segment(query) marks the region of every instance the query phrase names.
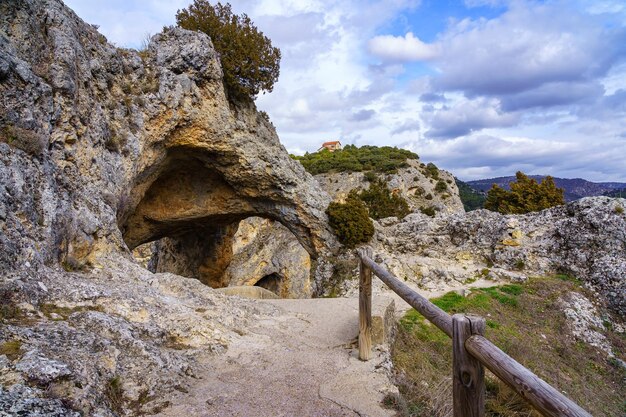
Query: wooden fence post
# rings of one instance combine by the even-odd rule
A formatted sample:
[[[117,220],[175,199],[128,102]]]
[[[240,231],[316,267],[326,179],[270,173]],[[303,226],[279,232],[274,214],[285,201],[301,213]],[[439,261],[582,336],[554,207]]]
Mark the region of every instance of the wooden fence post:
[[[359,359],[365,361],[371,360],[371,348],[372,344],[371,339],[372,315],[372,270],[364,264],[360,259],[359,268],[360,273],[359,290],[359,335],[358,339],[359,345]],[[362,249],[361,254],[371,258],[372,256],[372,250],[369,246]]]
[[[465,341],[474,334],[483,335],[485,328],[485,320],[480,317],[460,314],[456,314],[452,316],[453,338],[453,401],[454,417],[484,417],[485,388],[484,379],[484,369],[481,363],[469,354],[465,348]]]

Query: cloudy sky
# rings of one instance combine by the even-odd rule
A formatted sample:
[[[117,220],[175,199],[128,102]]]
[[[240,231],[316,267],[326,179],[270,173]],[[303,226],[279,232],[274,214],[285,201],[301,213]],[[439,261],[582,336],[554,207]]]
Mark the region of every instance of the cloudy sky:
[[[464,180],[514,174],[518,169],[527,173],[584,178],[597,181],[626,181],[626,3],[622,0],[565,0],[559,1],[497,0],[231,0],[235,12],[245,12],[282,52],[281,74],[273,92],[257,97],[257,107],[268,112],[289,152],[300,154],[315,151],[324,140],[341,140],[342,144],[399,146],[416,151],[424,161],[432,161]],[[99,25],[102,33],[119,46],[138,47],[147,34],[157,33],[163,26],[173,24],[176,11],[187,6],[191,0],[65,0],[87,22]]]

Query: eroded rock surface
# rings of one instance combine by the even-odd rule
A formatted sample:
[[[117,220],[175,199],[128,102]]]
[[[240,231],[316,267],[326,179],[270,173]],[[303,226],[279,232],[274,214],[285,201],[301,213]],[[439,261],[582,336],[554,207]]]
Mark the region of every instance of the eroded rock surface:
[[[425,164],[418,161],[408,159],[406,168],[399,168],[397,173],[391,174],[375,174],[379,177],[387,181],[389,190],[403,197],[407,202],[411,211],[418,212],[420,208],[431,208],[440,213],[451,213],[464,212],[463,204],[460,199],[458,190],[452,174],[444,170],[437,170],[437,179],[429,175]],[[334,200],[343,201],[352,190],[360,191],[369,187],[369,183],[363,172],[342,172],[315,175],[315,178],[321,186]],[[437,185],[440,181],[445,185],[445,189],[437,190]]]
[[[45,397],[62,398],[64,406],[88,415],[108,416],[155,412],[168,406],[168,400],[173,394],[190,386],[200,371],[199,357],[222,353],[254,323],[277,314],[274,308],[217,293],[199,281],[170,274],[152,274],[130,260],[111,260],[114,266],[97,268],[87,273],[71,273],[49,270],[46,275],[27,275],[16,273],[5,275],[4,289],[9,291],[16,311],[0,325],[0,346],[6,350],[7,342],[16,348],[10,357],[0,355],[0,384],[8,388],[0,393],[0,407],[25,407],[24,402],[44,403],[36,407],[56,407],[56,403],[44,402]],[[19,385],[30,385],[30,401],[17,396]],[[10,408],[0,408],[0,413]]]
[[[310,256],[298,242],[290,231],[279,223],[264,219],[252,218],[241,222],[235,237],[233,249],[234,255],[226,271],[224,276],[229,286],[257,285],[267,289],[284,298],[307,298],[312,295],[311,264]]]
[[[626,207],[626,200],[604,197],[590,197],[540,212],[523,215],[503,215],[485,210],[481,210],[432,218],[419,214],[408,215],[403,221],[379,222],[373,244],[380,258],[397,276],[413,281],[423,288],[434,290],[438,286],[453,282],[461,283],[483,278],[511,280],[523,280],[530,276],[561,273],[571,275],[597,291],[619,315],[626,315],[626,216],[621,208]]]
[[[186,272],[210,284],[224,267],[210,261],[224,256],[229,233],[240,220],[256,215],[282,223],[312,258],[335,245],[323,212],[330,199],[280,144],[273,128],[250,104],[230,103],[223,88],[219,61],[208,36],[175,28],[154,36],[147,50],[139,52],[114,47],[93,27],[83,22],[59,0],[0,1],[0,321],[0,384],[0,412],[27,412],[70,416],[69,408],[100,417],[155,412],[165,407],[172,391],[183,390],[196,375],[196,356],[223,352],[249,323],[274,314],[274,309],[217,293],[199,281],[167,273],[153,274],[133,262],[129,250],[144,242],[166,238],[172,243],[168,255],[198,259]],[[189,253],[194,241],[206,240],[206,244]],[[222,236],[211,241],[211,232]]]
[[[2,57],[0,141],[1,216],[3,220],[2,262],[5,267],[18,267],[25,262],[52,265],[58,260],[80,265],[90,262],[100,254],[131,248],[166,236],[176,242],[169,250],[184,257],[189,242],[201,234],[221,231],[249,216],[272,218],[284,224],[314,258],[334,240],[325,225],[324,211],[329,199],[299,164],[288,157],[273,128],[250,104],[230,104],[223,89],[221,68],[208,36],[175,28],[155,36],[143,53],[112,47],[95,28],[85,24],[58,0],[0,3],[0,52]],[[201,255],[211,259],[222,245],[207,246]],[[212,272],[205,273],[202,263],[193,273],[210,281]]]

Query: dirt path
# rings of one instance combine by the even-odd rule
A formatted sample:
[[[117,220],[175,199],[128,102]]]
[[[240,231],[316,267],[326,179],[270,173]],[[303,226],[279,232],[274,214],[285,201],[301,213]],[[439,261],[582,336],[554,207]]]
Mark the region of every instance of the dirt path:
[[[387,348],[379,347],[374,350],[373,359],[368,362],[358,361],[355,339],[358,334],[358,298],[336,298],[330,299],[282,300],[260,300],[256,302],[269,303],[279,308],[276,316],[259,319],[239,340],[233,342],[224,355],[207,355],[201,358],[202,371],[193,385],[173,398],[172,405],[158,415],[162,417],[231,416],[249,417],[333,416],[393,416],[394,412],[380,406],[385,393],[398,392],[389,379],[390,360]],[[377,291],[373,298],[374,312],[383,310],[393,299],[398,316],[410,307],[391,291]],[[476,282],[471,287],[495,285],[493,282]],[[430,298],[441,294],[417,290],[423,295]]]
[[[205,371],[187,393],[180,393],[160,415],[165,417],[196,416],[239,416],[243,417],[296,416],[393,416],[394,412],[381,407],[380,402],[387,391],[395,392],[396,388],[389,381],[386,369],[390,368],[386,351],[375,350],[373,359],[368,362],[359,361],[353,340],[358,333],[358,299],[337,298],[333,299],[287,300],[264,300],[258,302],[271,303],[281,310],[277,316],[259,321],[242,339],[231,345],[225,355],[207,356],[202,359]]]

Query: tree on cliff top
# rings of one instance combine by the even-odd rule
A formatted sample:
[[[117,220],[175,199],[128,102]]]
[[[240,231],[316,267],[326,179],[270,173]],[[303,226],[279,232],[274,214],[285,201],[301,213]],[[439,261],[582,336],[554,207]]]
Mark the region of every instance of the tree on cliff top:
[[[272,45],[270,39],[255,27],[252,21],[246,14],[238,15],[233,14],[230,3],[223,5],[218,2],[214,7],[206,0],[195,0],[187,9],[179,10],[176,15],[177,25],[186,29],[204,32],[209,35],[220,58],[223,71],[225,84],[230,95],[237,99],[254,99],[261,90],[271,92],[274,84],[278,80],[281,55],[280,50]]]
[[[488,192],[484,208],[506,214],[520,214],[542,210],[551,207],[564,204],[564,189],[557,188],[552,177],[548,175],[540,184],[535,180],[530,178],[521,172],[516,172],[517,182],[510,182],[510,192],[494,184]]]

